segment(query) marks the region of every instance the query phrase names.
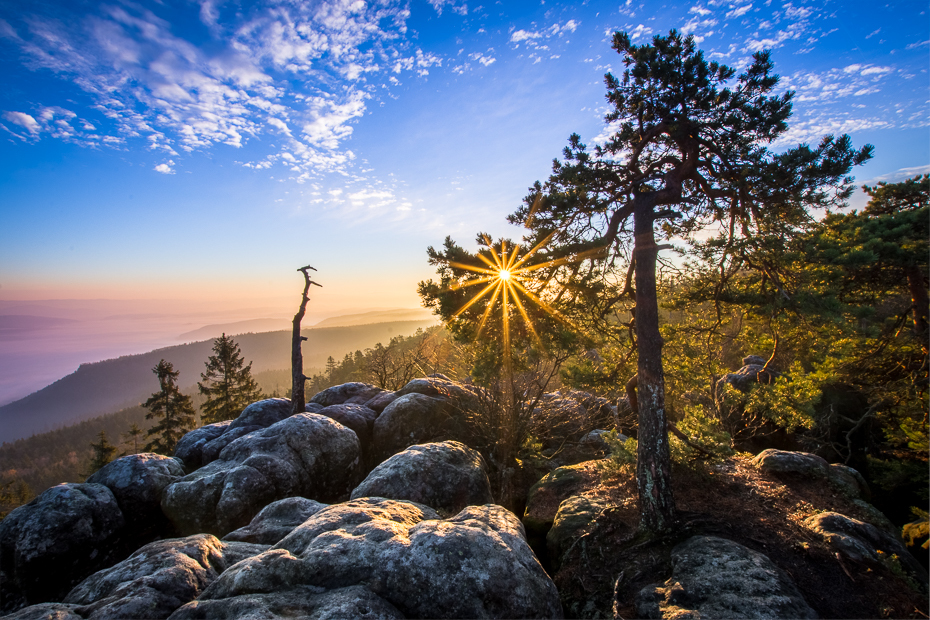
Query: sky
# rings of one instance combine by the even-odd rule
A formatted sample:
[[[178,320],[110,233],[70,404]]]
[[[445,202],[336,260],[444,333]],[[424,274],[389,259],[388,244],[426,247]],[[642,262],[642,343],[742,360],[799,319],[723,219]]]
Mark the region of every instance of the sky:
[[[90,299],[177,300],[227,305],[295,308],[303,279],[295,270],[308,263],[316,268],[313,308],[417,307],[416,283],[433,275],[425,250],[450,235],[468,248],[479,231],[518,237],[521,232],[505,223],[535,180],[546,178],[572,131],[589,143],[605,137],[604,73],[623,69],[609,42],[614,31],[626,30],[637,44],[675,28],[693,34],[708,57],[741,69],[754,51],[770,49],[781,88],[797,91],[790,129],[774,148],[818,141],[825,134],[850,133],[854,145],[875,144],[875,159],[854,172],[859,183],[901,179],[930,170],[928,79],[930,32],[926,2],[736,0],[684,3],[427,0],[414,2],[173,0],[156,1],[0,1],[0,300]]]

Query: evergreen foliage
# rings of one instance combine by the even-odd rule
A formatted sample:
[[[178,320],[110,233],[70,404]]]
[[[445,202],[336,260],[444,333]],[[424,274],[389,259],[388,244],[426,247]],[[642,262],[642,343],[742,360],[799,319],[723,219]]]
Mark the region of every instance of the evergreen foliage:
[[[139,427],[137,423],[133,422],[130,426],[128,430],[121,435],[123,442],[127,444],[127,449],[124,454],[139,454],[139,443],[144,433],[143,429]]]
[[[86,474],[88,477],[100,469],[107,464],[114,460],[118,452],[118,447],[110,443],[106,431],[100,430],[97,441],[90,444],[93,451],[91,460]]]
[[[210,424],[236,418],[246,406],[262,398],[262,392],[251,373],[251,363],[246,365],[240,351],[238,344],[224,333],[221,337],[214,340],[213,353],[206,363],[206,371],[201,374],[201,380],[198,384],[199,393],[206,397],[201,406],[201,424]]]
[[[193,429],[195,422],[195,413],[190,396],[181,393],[177,386],[178,371],[175,371],[170,363],[163,359],[152,369],[159,379],[160,391],[153,394],[142,406],[150,411],[145,418],[158,420],[145,436],[152,439],[144,448],[145,450],[169,456],[173,453],[177,443],[184,434]]]

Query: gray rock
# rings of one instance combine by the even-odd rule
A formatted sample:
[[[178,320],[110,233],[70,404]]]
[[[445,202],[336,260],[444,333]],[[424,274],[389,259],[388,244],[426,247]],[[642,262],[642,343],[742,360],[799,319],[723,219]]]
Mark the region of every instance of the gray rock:
[[[399,397],[410,394],[419,394],[447,399],[467,403],[474,400],[477,396],[476,388],[453,381],[440,373],[436,373],[427,377],[414,379],[409,382],[402,388],[394,393]]]
[[[562,502],[572,496],[582,492],[589,481],[589,476],[585,475],[584,468],[576,465],[561,467],[546,475],[532,486],[528,491],[525,511],[522,521],[527,530],[534,536],[546,536],[553,524],[555,517]]]
[[[88,575],[118,559],[125,521],[113,493],[104,485],[66,483],[52,487],[29,503],[12,511],[0,524],[0,605],[3,611],[12,611],[22,605],[58,601],[77,583]]]
[[[326,417],[317,414],[305,413],[292,416],[263,430],[256,431],[229,444],[216,460],[167,487],[162,498],[162,510],[182,534],[209,533],[221,536],[248,524],[261,509],[276,500],[297,496],[333,501],[347,496],[360,477],[359,442],[354,432]]]
[[[68,594],[63,602],[81,606],[78,610],[84,617],[94,620],[145,619],[166,617],[179,607],[193,600],[228,567],[243,559],[265,551],[267,546],[235,542],[225,543],[208,534],[199,534],[190,537],[153,542],[139,549],[128,558],[112,567],[98,572],[87,578]]]
[[[372,450],[377,457],[376,461],[381,461],[403,450],[412,445],[452,439],[463,439],[464,429],[454,406],[449,400],[417,393],[411,393],[400,396],[388,405],[373,424],[373,443]]]
[[[355,432],[359,439],[361,447],[363,453],[367,454],[371,441],[372,428],[375,420],[378,416],[377,412],[363,405],[355,404],[337,404],[327,406],[320,410],[319,414],[330,418],[349,428]]]
[[[827,473],[829,480],[838,488],[851,498],[861,498],[868,501],[871,497],[871,492],[866,481],[859,471],[844,464],[835,463],[829,465],[829,469]]]
[[[380,414],[387,406],[399,397],[396,392],[384,391],[364,403],[366,406]]]
[[[42,603],[23,608],[9,615],[3,616],[3,620],[85,620],[82,616],[77,614],[75,610],[77,606],[60,603]]]
[[[609,504],[595,498],[583,496],[573,496],[565,500],[560,504],[552,525],[546,536],[546,541],[551,565],[556,571],[561,563],[561,558],[571,546],[586,530]]]
[[[301,497],[290,497],[269,504],[258,513],[249,525],[229,533],[223,537],[223,541],[235,541],[271,545],[276,544],[294,529],[327,505],[319,502]]]
[[[455,514],[468,505],[484,505],[493,501],[485,463],[479,452],[455,441],[446,441],[412,446],[388,459],[376,467],[368,476],[351,494],[352,499],[363,497],[381,497],[399,500],[407,500],[423,504],[447,514]]]
[[[229,430],[246,427],[266,428],[287,418],[292,415],[292,403],[290,399],[278,398],[268,398],[248,405],[242,412],[230,425]]]
[[[305,411],[309,413],[318,413],[326,407],[318,403],[307,403],[305,406]]]
[[[325,508],[305,522],[269,551],[244,561],[229,569],[203,593],[198,601],[221,600],[249,594],[269,594],[308,586],[332,590],[362,584],[410,618],[517,617],[562,617],[558,593],[526,543],[520,522],[507,510],[493,505],[468,507],[449,520],[438,520],[436,513],[426,506],[378,498],[364,498]]]
[[[745,365],[735,372],[724,375],[717,383],[718,388],[718,392],[722,393],[722,387],[726,384],[730,384],[741,393],[745,393],[749,392],[753,385],[758,383],[768,384],[772,382],[779,376],[778,372],[771,369],[764,370],[765,361],[757,356],[749,356],[743,360]],[[752,363],[745,363],[749,359]]]
[[[222,435],[229,427],[231,420],[203,426],[187,433],[179,440],[175,450],[175,457],[181,459],[187,471],[191,471],[205,465],[202,461],[202,453],[205,445]]]
[[[230,620],[294,618],[298,617],[319,620],[342,620],[346,619],[381,620],[406,618],[395,607],[363,586],[353,586],[332,590],[306,586],[270,594],[248,594],[217,600],[200,600],[189,603],[170,616],[170,620],[194,620],[207,619]]]
[[[319,404],[325,407],[341,404],[364,404],[379,395],[386,391],[381,388],[369,384],[358,382],[351,382],[344,384],[330,387],[314,395],[309,403]]]
[[[700,618],[704,620],[740,618],[764,620],[782,618],[798,619],[817,618],[816,613],[806,602],[787,574],[776,566],[765,556],[729,540],[708,536],[694,536],[672,550],[673,575],[663,586],[651,586],[643,589],[636,598],[637,615],[642,618]]]
[[[819,535],[834,549],[853,560],[877,562],[880,560],[880,553],[889,558],[895,554],[903,568],[921,583],[927,584],[928,577],[926,572],[898,538],[870,524],[833,512],[826,512],[809,517],[804,522],[806,526]]]
[[[143,453],[120,458],[106,465],[87,479],[88,483],[103,484],[112,492],[123,514],[131,516],[129,531],[137,538],[144,538],[164,531],[168,523],[161,510],[160,503],[163,490],[169,485],[185,475],[181,460],[152,453]]]
[[[829,474],[829,463],[824,459],[814,454],[801,452],[785,451],[773,449],[767,449],[758,454],[752,461],[753,465],[764,472],[785,475],[794,475],[811,478],[827,478]]]

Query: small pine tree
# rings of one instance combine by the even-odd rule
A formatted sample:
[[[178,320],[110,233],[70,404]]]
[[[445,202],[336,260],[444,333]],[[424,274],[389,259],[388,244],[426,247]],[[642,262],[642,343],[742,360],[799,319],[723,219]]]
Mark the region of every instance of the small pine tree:
[[[245,366],[238,344],[230,337],[224,335],[214,341],[213,350],[215,354],[210,356],[206,364],[206,371],[201,374],[202,381],[198,383],[199,391],[207,397],[201,407],[201,419],[204,424],[219,422],[236,418],[247,405],[262,398],[261,390],[251,374],[251,362]]]
[[[332,378],[337,366],[335,359],[331,356],[328,356],[326,363],[325,370],[327,378]]]
[[[172,364],[162,359],[153,369],[160,383],[160,391],[153,394],[142,406],[150,410],[145,419],[160,419],[147,433],[146,438],[153,438],[144,448],[144,450],[166,455],[171,455],[181,437],[194,427],[195,412],[190,397],[181,393],[176,383],[179,372],[174,370]]]
[[[93,451],[93,456],[87,474],[89,476],[101,469],[104,466],[114,460],[118,451],[118,447],[110,443],[106,431],[101,430],[98,436],[98,441],[90,444]]]
[[[139,443],[144,432],[134,421],[130,426],[129,430],[122,434],[123,442],[132,445],[132,452],[129,454],[139,454]]]

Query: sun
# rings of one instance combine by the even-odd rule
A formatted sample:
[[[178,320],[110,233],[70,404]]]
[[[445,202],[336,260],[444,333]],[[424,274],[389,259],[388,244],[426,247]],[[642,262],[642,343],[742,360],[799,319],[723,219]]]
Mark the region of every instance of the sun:
[[[511,279],[511,274],[509,270],[505,269],[498,271],[498,278],[503,281],[507,281]]]

